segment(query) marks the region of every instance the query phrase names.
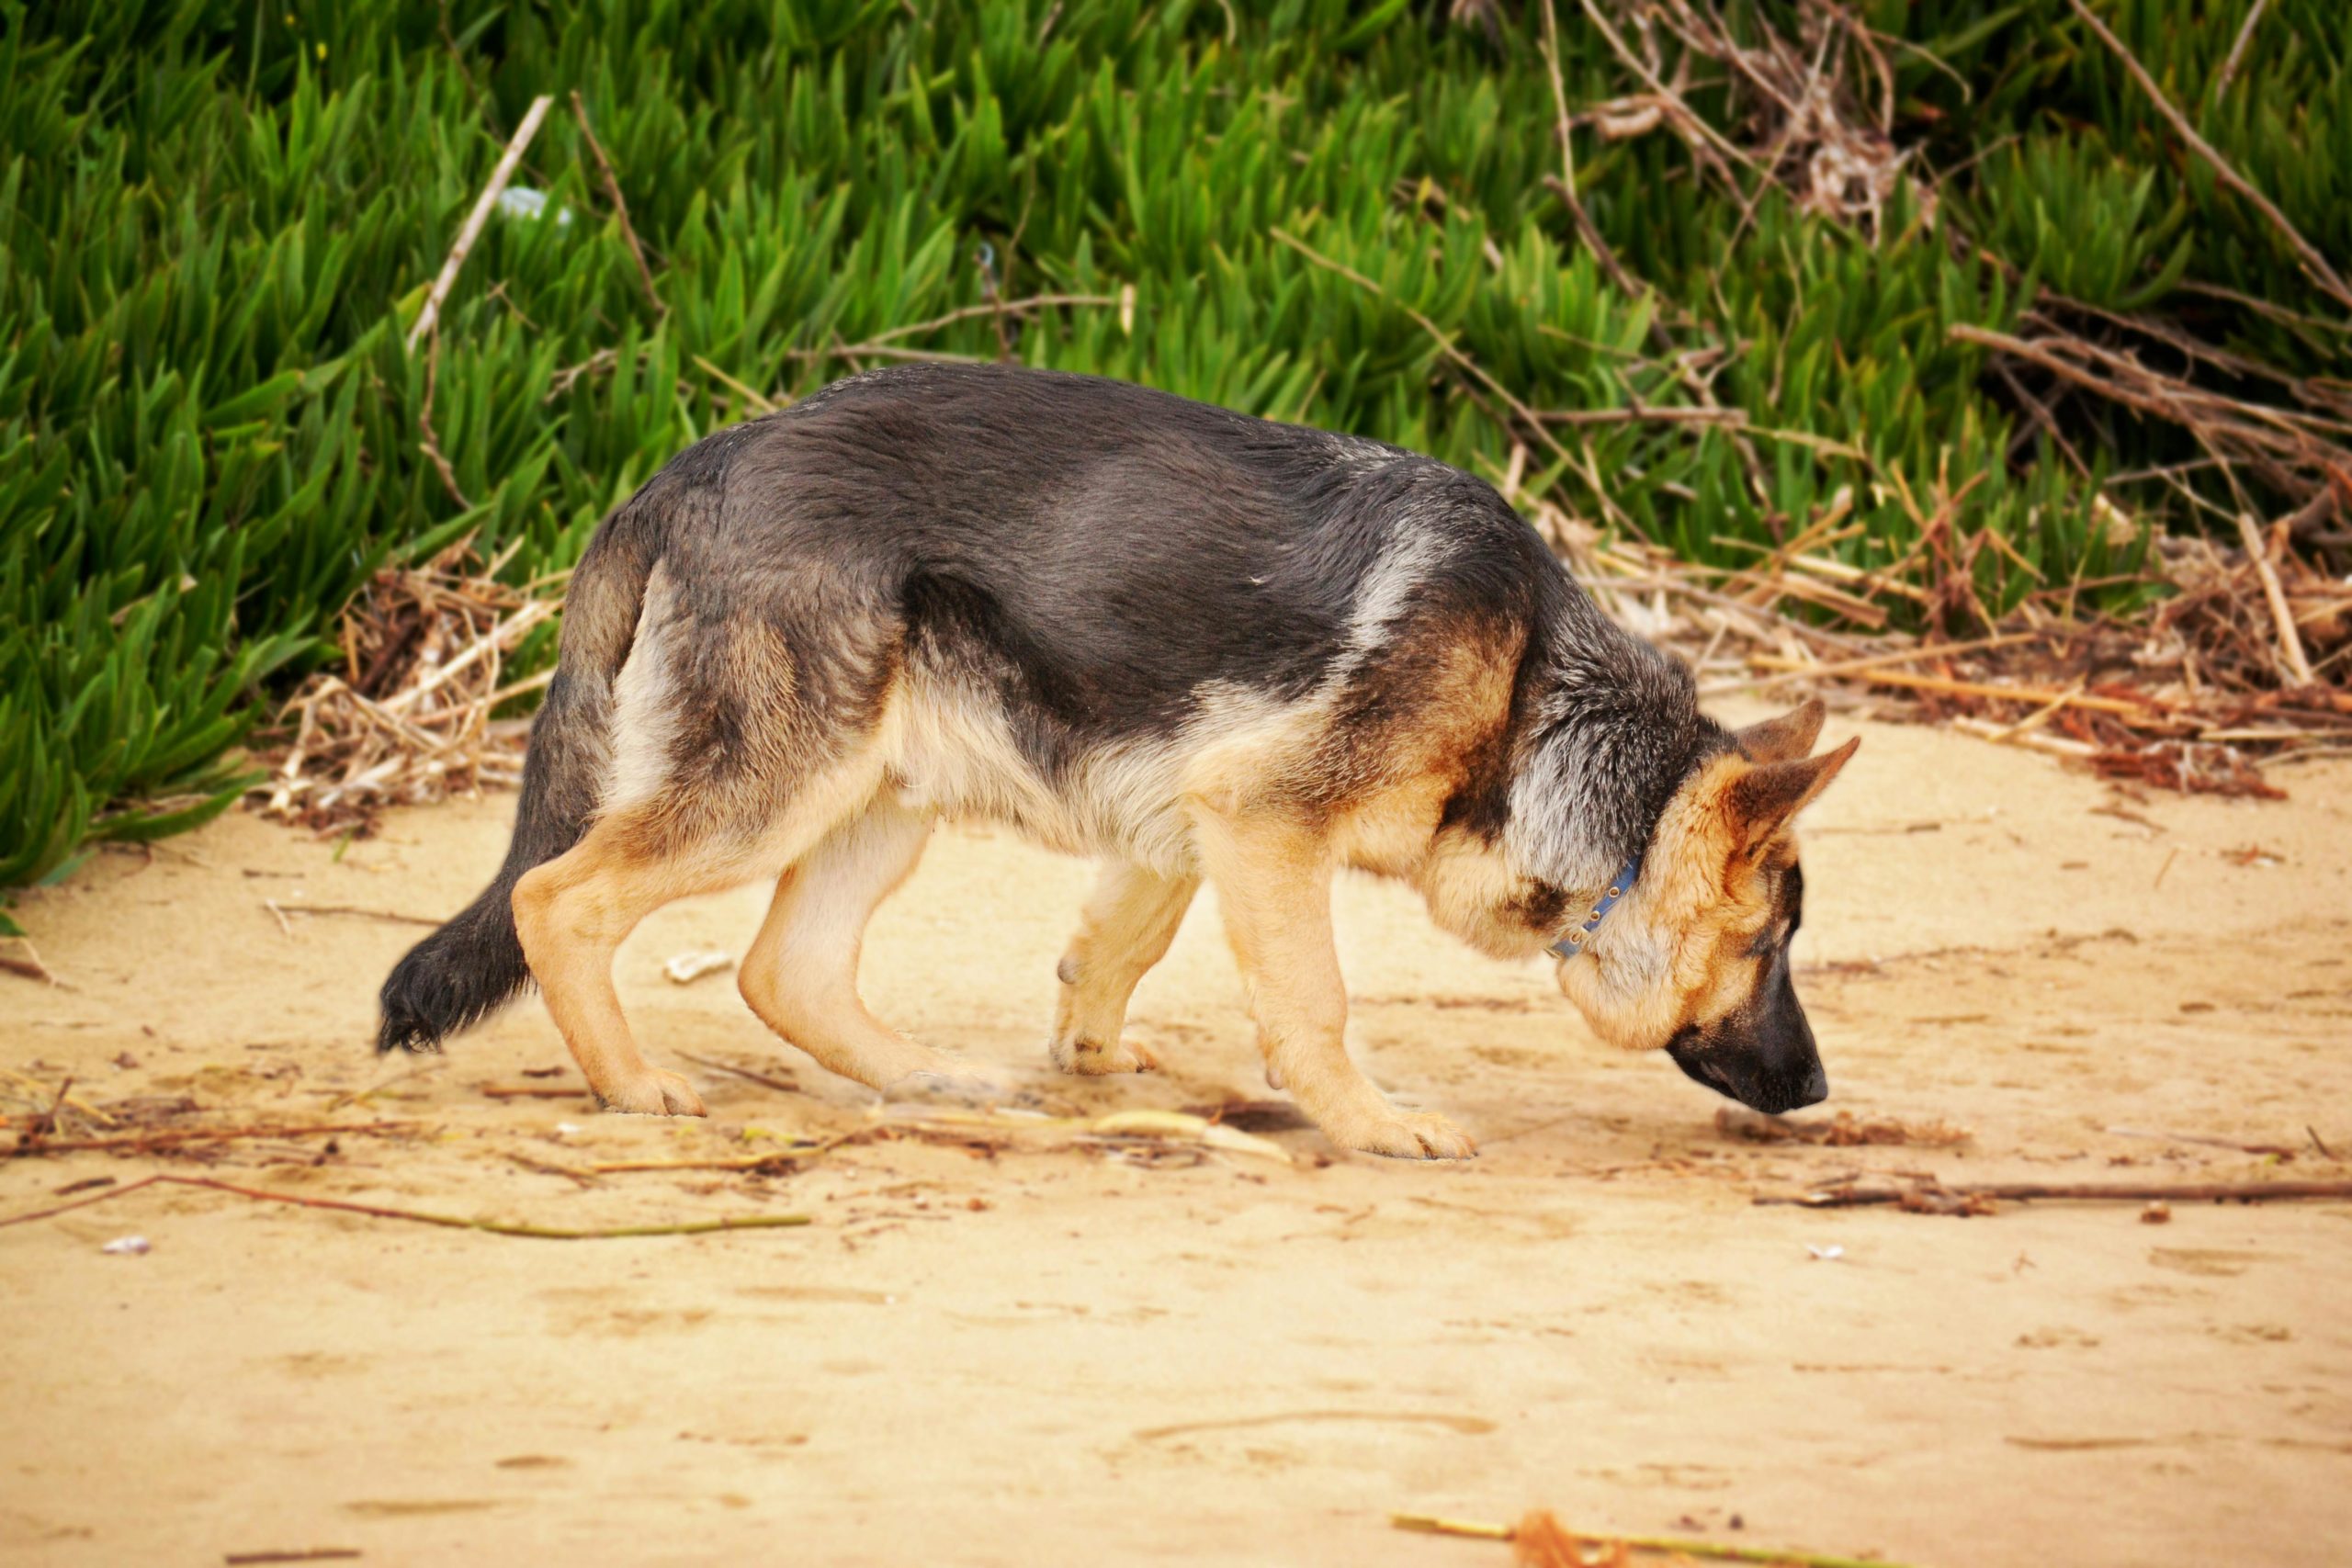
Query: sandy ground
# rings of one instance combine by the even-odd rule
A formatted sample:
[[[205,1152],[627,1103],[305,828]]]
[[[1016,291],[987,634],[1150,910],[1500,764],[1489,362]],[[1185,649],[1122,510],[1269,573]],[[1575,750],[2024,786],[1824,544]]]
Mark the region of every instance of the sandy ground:
[[[1591,1040],[1538,968],[1493,964],[1437,934],[1405,891],[1353,880],[1339,903],[1359,1057],[1384,1085],[1455,1115],[1485,1140],[1466,1167],[1337,1157],[1313,1131],[1277,1133],[1295,1165],[1239,1157],[1155,1169],[1075,1146],[986,1156],[911,1141],[849,1145],[793,1177],[662,1170],[575,1183],[538,1167],[723,1155],[865,1123],[871,1098],[765,1035],[721,976],[681,988],[658,974],[670,954],[749,939],[763,889],[666,910],[623,953],[622,987],[650,1050],[703,1088],[707,1122],[596,1117],[579,1100],[488,1099],[481,1086],[577,1082],[536,1002],[419,1064],[369,1053],[373,988],[417,930],[358,915],[272,916],[264,901],[443,915],[469,898],[499,857],[512,797],[405,814],[345,853],[240,817],[142,857],[114,853],[18,910],[68,989],[0,976],[0,1064],[96,1101],[189,1096],[209,1120],[401,1118],[418,1136],[241,1145],[209,1165],[89,1153],[0,1163],[0,1215],[38,1208],[74,1183],[170,1168],[300,1193],[575,1227],[806,1212],[807,1229],[571,1243],[445,1231],[167,1187],[0,1233],[0,1561],[50,1563],[218,1562],[229,1552],[343,1546],[373,1562],[1502,1563],[1505,1548],[1392,1532],[1392,1508],[1502,1520],[1540,1504],[1581,1529],[1693,1534],[1944,1565],[2315,1562],[2341,1551],[2352,1514],[2352,1203],[2181,1208],[2160,1228],[2129,1206],[2033,1205],[1973,1220],[1752,1205],[1837,1171],[1933,1169],[1949,1179],[2256,1179],[2279,1163],[2231,1149],[2113,1134],[2118,1124],[2301,1146],[2284,1175],[2352,1176],[2312,1144],[2352,1152],[2352,768],[2291,768],[2285,805],[2123,797],[2041,760],[1920,729],[1870,726],[1860,759],[1810,819],[1802,979],[1840,1108],[1973,1127],[1968,1149],[1750,1147],[1715,1133],[1715,1101],[1658,1058],[1613,1057]],[[1054,964],[1089,872],[1001,836],[948,829],[872,933],[866,989],[882,1015],[985,1063],[1048,1111],[1089,1113],[1264,1096],[1237,981],[1207,900],[1138,997],[1132,1025],[1171,1067],[1151,1079],[1064,1080],[1043,1059]],[[679,1060],[678,1050],[797,1079],[792,1095]],[[135,1232],[147,1256],[99,1251]]]

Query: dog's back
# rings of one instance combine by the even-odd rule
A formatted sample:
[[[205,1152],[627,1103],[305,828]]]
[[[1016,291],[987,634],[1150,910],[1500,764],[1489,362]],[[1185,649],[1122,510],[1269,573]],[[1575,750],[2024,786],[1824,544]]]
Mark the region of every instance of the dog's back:
[[[718,434],[672,467],[667,526],[615,718],[616,803],[684,784],[707,803],[741,790],[765,796],[784,760],[876,739],[897,786],[927,808],[1009,818],[1061,847],[1173,865],[1184,857],[1173,804],[1205,755],[1252,736],[1289,741],[1281,784],[1329,809],[1363,790],[1401,723],[1421,730],[1433,663],[1476,645],[1514,671],[1531,628],[1570,591],[1541,543],[1489,488],[1434,460],[1370,442],[1256,420],[1120,382],[993,367],[922,367],[852,378],[783,413]]]

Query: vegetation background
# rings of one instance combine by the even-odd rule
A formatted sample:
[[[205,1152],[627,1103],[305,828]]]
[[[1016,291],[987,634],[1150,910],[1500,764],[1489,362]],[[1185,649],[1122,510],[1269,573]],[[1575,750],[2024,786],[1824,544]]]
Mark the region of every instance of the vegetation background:
[[[2097,16],[2217,156],[2197,152],[2075,0],[519,0],[501,6],[312,0],[0,0],[0,889],[66,875],[96,841],[169,834],[226,807],[250,775],[239,744],[335,646],[337,613],[377,570],[461,541],[518,587],[561,574],[604,513],[692,440],[860,367],[927,355],[992,358],[1124,377],[1255,413],[1373,435],[1432,453],[1590,521],[1729,569],[1795,536],[1862,572],[1878,613],[1953,632],[2038,597],[2073,611],[2132,601],[2152,533],[2310,508],[2352,478],[2303,435],[2352,409],[2352,302],[2325,260],[2352,256],[2352,28],[2340,0],[2091,0]],[[494,216],[424,340],[403,341],[505,141],[539,94],[557,99],[514,177],[545,209]],[[2217,438],[2178,396],[2119,393],[2141,365],[2254,412],[2246,442]]]

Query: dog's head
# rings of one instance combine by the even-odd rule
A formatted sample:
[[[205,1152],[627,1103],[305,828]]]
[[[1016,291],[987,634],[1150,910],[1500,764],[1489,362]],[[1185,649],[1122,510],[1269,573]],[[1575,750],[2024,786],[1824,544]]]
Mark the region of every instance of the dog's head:
[[[1688,1077],[1759,1111],[1775,1113],[1818,1102],[1827,1095],[1826,1077],[1791,979],[1790,945],[1802,918],[1803,880],[1791,821],[1835,776],[1859,747],[1859,738],[1820,756],[1808,756],[1824,719],[1818,701],[1736,734],[1736,747],[1707,761],[1677,792],[1658,823],[1635,886],[1575,957],[1561,961],[1560,986],[1598,1033],[1612,1043],[1631,1049],[1665,1049]]]

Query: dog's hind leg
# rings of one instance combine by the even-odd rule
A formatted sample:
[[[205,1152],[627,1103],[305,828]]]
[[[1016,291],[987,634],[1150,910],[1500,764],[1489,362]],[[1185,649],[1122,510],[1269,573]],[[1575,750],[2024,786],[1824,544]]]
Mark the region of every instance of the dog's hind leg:
[[[1259,816],[1233,817],[1204,813],[1197,818],[1197,840],[1209,879],[1216,885],[1227,934],[1245,980],[1271,1078],[1278,1078],[1328,1137],[1341,1146],[1399,1157],[1467,1158],[1476,1152],[1473,1140],[1441,1115],[1400,1110],[1389,1102],[1350,1060],[1343,1039],[1348,1002],[1334,945],[1329,907],[1332,864],[1328,846],[1317,833],[1294,823]]]
[[[1057,969],[1061,985],[1049,1051],[1054,1063],[1066,1073],[1097,1075],[1155,1070],[1159,1064],[1147,1049],[1122,1040],[1125,1013],[1135,987],[1146,972],[1164,956],[1200,884],[1196,876],[1169,878],[1130,863],[1106,863],[1085,907],[1080,923]]]
[[[616,949],[646,916],[674,898],[738,885],[760,870],[740,857],[708,852],[664,853],[651,846],[660,841],[638,818],[623,816],[598,822],[574,848],[523,875],[511,897],[516,928],[532,976],[592,1091],[605,1110],[650,1114],[705,1114],[702,1099],[682,1076],[650,1066],[631,1036],[612,979]]]
[[[741,886],[813,852],[840,822],[857,819],[881,783],[881,764],[869,751],[803,778],[778,811],[772,788],[667,787],[639,797],[596,822],[575,848],[524,875],[512,896],[516,926],[532,975],[591,1089],[608,1111],[703,1115],[703,1102],[684,1077],[649,1066],[631,1037],[611,977],[613,953],[634,928],[652,910],[676,898]]]
[[[888,1028],[870,1014],[857,990],[857,971],[865,930],[876,907],[913,872],[932,830],[932,818],[899,806],[886,794],[836,827],[785,873],[766,918],[741,965],[738,984],[746,1001],[770,1028],[830,1070],[879,1089],[918,1074],[953,1080],[962,1075],[954,1060]]]

